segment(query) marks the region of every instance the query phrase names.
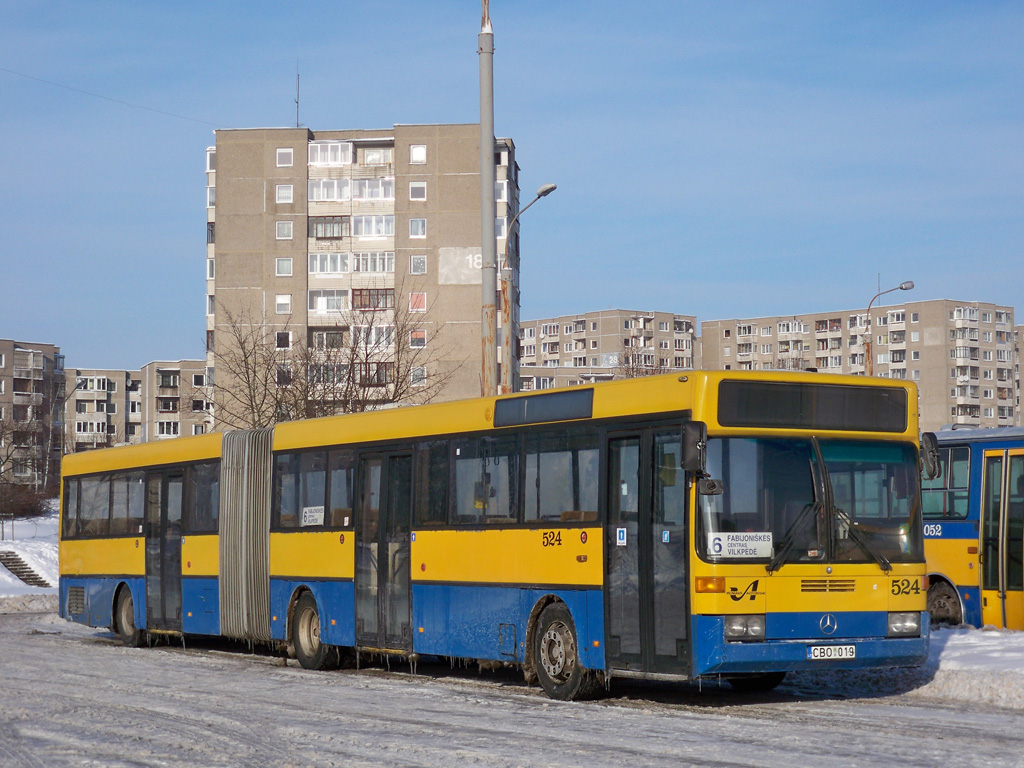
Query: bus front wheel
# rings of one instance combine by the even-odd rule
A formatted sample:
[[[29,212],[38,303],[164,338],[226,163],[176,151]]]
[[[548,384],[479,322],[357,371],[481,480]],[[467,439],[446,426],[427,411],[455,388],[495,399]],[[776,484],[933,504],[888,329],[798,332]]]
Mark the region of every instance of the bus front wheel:
[[[135,625],[134,608],[134,603],[130,588],[124,585],[118,594],[116,613],[116,629],[124,645],[128,647],[138,647],[142,644],[144,632]]]
[[[599,682],[591,671],[584,669],[579,660],[576,630],[570,612],[563,603],[552,603],[543,610],[539,618],[534,647],[534,659],[540,684],[549,697],[558,700],[579,700],[593,697],[599,691]]]
[[[962,624],[963,620],[962,610],[957,592],[947,581],[937,581],[929,587],[927,595],[927,608],[930,615],[931,623],[936,626],[944,624],[955,626]]]
[[[337,668],[340,659],[339,648],[321,642],[321,624],[316,600],[311,593],[306,592],[301,595],[296,606],[292,626],[292,641],[296,658],[304,669],[323,670]]]

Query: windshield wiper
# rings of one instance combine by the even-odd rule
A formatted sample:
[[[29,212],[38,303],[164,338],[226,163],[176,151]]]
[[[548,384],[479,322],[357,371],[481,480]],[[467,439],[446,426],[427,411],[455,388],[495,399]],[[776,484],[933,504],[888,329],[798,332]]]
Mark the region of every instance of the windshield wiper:
[[[845,522],[848,536],[855,542],[860,549],[877,563],[883,572],[887,574],[891,572],[892,568],[890,561],[883,555],[877,552],[867,541],[856,527],[856,522],[843,510],[836,508],[834,512],[837,521],[841,520]]]
[[[766,568],[767,572],[771,573],[779,568],[792,548],[795,542],[795,535],[809,515],[822,510],[822,504],[819,500],[811,504],[806,504],[797,517],[787,529],[782,539],[778,550]]]

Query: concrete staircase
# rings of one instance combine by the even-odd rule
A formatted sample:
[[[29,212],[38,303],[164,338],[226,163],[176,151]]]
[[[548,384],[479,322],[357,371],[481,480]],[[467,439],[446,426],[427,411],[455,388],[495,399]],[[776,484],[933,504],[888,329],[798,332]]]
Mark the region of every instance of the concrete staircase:
[[[52,588],[52,585],[38,574],[15,553],[10,551],[0,551],[0,564],[26,584],[30,586],[48,588]]]

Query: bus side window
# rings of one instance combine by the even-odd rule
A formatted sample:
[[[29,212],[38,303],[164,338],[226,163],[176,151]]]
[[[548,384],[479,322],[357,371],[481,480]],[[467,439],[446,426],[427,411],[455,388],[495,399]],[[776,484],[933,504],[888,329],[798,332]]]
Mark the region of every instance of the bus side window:
[[[417,445],[415,479],[416,486],[415,500],[415,525],[431,525],[444,524],[447,518],[449,473],[449,446],[447,441],[440,440]]]
[[[353,526],[353,518],[352,514],[353,504],[355,466],[355,457],[354,452],[348,449],[335,449],[329,453],[329,492],[328,501],[330,511],[325,522],[326,527],[341,528],[347,528]]]
[[[82,479],[79,517],[82,535],[92,537],[100,537],[109,535],[110,509],[110,481],[108,476],[95,476]]]
[[[274,520],[276,527],[285,528],[296,528],[299,524],[299,487],[298,476],[299,458],[297,454],[289,453],[274,455]]]
[[[188,533],[216,533],[218,529],[219,505],[219,485],[220,467],[219,462],[206,462],[189,466],[186,477],[186,520]]]
[[[514,522],[518,515],[518,503],[517,496],[519,455],[516,436],[505,436],[496,438],[486,437],[456,441],[455,449],[454,523],[499,525]]]
[[[63,520],[63,538],[68,539],[76,537],[79,533],[78,503],[79,491],[79,481],[77,480],[65,480],[63,503],[64,501]]]

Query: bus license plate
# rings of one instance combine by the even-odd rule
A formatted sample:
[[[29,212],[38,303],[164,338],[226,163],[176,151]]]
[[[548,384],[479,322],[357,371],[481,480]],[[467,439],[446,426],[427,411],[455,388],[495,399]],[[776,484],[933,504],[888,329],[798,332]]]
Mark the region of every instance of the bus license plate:
[[[809,646],[807,649],[807,658],[811,660],[823,660],[852,659],[856,658],[856,645],[824,645],[822,646]]]

